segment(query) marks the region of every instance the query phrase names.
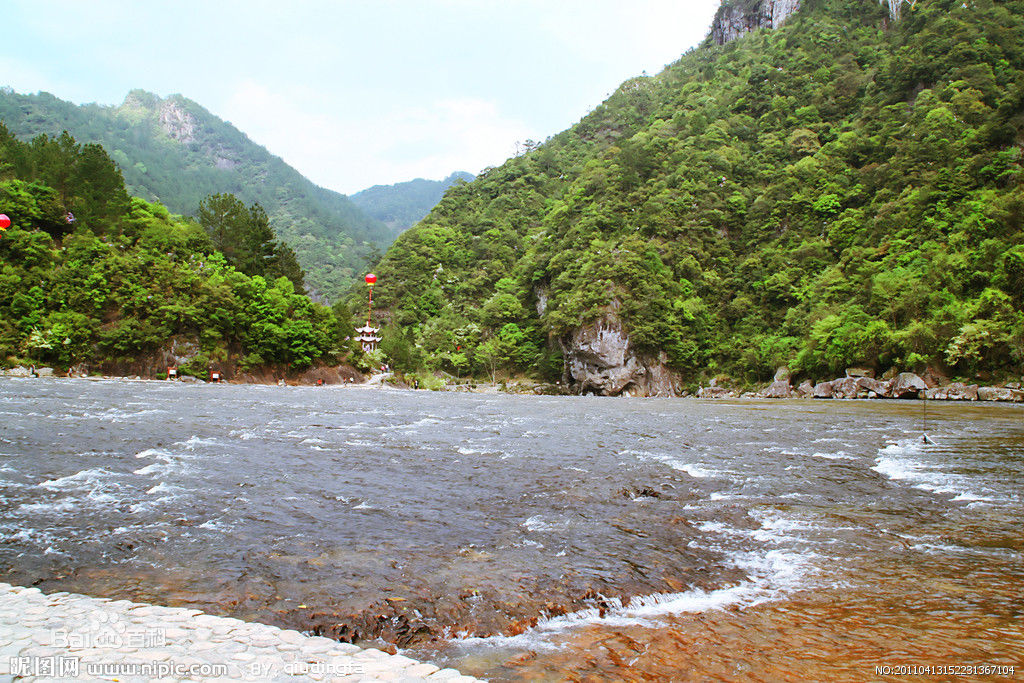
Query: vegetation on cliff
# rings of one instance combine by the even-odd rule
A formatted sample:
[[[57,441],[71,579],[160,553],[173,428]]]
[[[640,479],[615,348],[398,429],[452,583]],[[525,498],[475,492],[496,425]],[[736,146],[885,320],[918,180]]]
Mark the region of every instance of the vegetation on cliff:
[[[25,96],[4,88],[0,92],[0,119],[17,138],[26,141],[42,133],[56,138],[65,130],[77,139],[102,145],[121,169],[129,193],[167,206],[173,212],[196,217],[201,200],[213,193],[232,193],[248,204],[261,204],[276,235],[292,248],[307,274],[307,284],[321,296],[334,300],[363,272],[365,260],[379,258],[379,249],[393,240],[393,233],[380,222],[366,215],[343,195],[316,186],[290,166],[193,101],[176,94],[165,99],[141,90],[131,91],[120,106],[76,105],[45,93]]]
[[[0,209],[14,224],[0,236],[0,362],[32,362],[67,367],[84,362],[93,367],[126,367],[155,366],[172,345],[187,349],[184,371],[204,376],[210,364],[248,368],[269,365],[299,369],[317,361],[333,361],[350,352],[351,319],[343,305],[333,311],[301,294],[302,273],[289,249],[275,241],[259,204],[248,207],[232,195],[216,195],[203,200],[202,224],[172,214],[163,205],[128,196],[118,167],[98,144],[79,145],[68,133],[54,138],[42,134],[28,143],[20,142],[0,123]]]
[[[724,373],[743,381],[766,381],[784,363],[806,375],[833,376],[849,365],[912,368],[932,363],[960,376],[1017,371],[1024,356],[1024,172],[1024,1],[920,0],[893,23],[885,6],[862,0],[811,0],[779,30],[757,31],[721,47],[707,41],[655,77],[631,79],[575,126],[464,185],[453,187],[427,218],[398,238],[379,265],[376,299],[407,334],[406,361],[461,373],[499,369],[556,377],[562,372],[561,347],[575,330],[616,309],[635,349],[694,380]]]

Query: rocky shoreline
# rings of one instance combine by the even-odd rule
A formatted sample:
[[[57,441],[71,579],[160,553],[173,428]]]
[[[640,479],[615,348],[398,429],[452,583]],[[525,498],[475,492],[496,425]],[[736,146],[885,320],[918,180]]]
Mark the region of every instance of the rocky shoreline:
[[[220,372],[217,381],[240,384],[297,385],[319,385],[362,384],[367,381],[367,376],[348,365],[312,367],[300,373],[287,373],[272,369],[241,371],[232,374]],[[116,373],[90,374],[84,366],[73,367],[66,371],[58,371],[50,367],[31,367],[18,366],[11,368],[0,368],[0,376],[28,378],[29,377],[62,377],[92,379],[121,379],[166,381],[162,375],[157,377],[133,373]],[[190,383],[211,381],[211,378],[200,378],[182,374],[173,381]]]
[[[1024,391],[1019,383],[1014,382],[1003,386],[988,386],[947,381],[926,372],[926,378],[906,371],[887,378],[876,379],[869,370],[849,369],[844,377],[815,383],[806,379],[797,386],[793,386],[787,369],[780,368],[771,384],[757,392],[742,392],[718,386],[701,387],[696,394],[698,398],[719,399],[723,398],[812,399],[914,399],[956,401],[983,401],[1024,403]]]
[[[786,368],[780,368],[773,382],[757,391],[746,391],[717,384],[714,380],[707,386],[700,386],[694,394],[687,391],[657,391],[650,394],[623,392],[619,396],[691,397],[701,399],[910,399],[1024,403],[1024,389],[1018,381],[999,386],[968,384],[927,373],[924,377],[907,371],[887,378],[875,379],[868,370],[849,369],[844,377],[816,382],[806,379],[794,386]],[[349,366],[311,368],[305,372],[285,377],[273,372],[245,372],[220,380],[231,384],[321,385],[386,386],[391,375],[363,375]],[[499,383],[471,382],[446,383],[441,391],[480,393],[508,393],[528,395],[580,395],[565,385],[520,380]],[[17,377],[65,377],[48,367],[28,368],[18,367],[0,370],[0,376]],[[117,379],[165,381],[159,378],[146,378],[136,375],[112,375],[92,376],[72,373],[66,376],[93,379]],[[208,381],[185,375],[174,381],[189,382]],[[398,382],[395,387],[406,390],[414,388]]]

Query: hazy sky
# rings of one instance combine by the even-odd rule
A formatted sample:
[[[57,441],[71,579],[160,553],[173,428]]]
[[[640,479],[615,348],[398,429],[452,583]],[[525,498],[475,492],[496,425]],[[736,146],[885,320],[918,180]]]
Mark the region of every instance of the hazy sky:
[[[475,173],[514,154],[516,141],[542,140],[572,125],[631,76],[656,73],[706,36],[719,0],[345,0],[325,1],[139,0],[0,0],[0,83],[25,94],[43,90],[76,103],[119,104],[130,89],[141,88],[163,96],[180,92],[226,120],[320,185],[345,193],[420,177],[439,179],[458,169]]]

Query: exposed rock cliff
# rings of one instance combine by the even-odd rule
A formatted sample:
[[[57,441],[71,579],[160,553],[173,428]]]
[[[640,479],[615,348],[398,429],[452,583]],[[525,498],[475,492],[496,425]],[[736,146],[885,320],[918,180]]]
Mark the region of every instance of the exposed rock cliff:
[[[801,8],[801,0],[723,0],[712,24],[711,36],[715,43],[723,45],[751,31],[761,28],[776,29]],[[899,19],[904,0],[879,0],[880,4],[888,6],[890,15],[893,20]]]
[[[732,41],[748,32],[761,28],[777,28],[790,16],[801,8],[801,0],[725,0],[716,14],[712,27],[712,39],[719,45]]]
[[[599,395],[666,396],[676,395],[679,390],[679,377],[666,366],[664,354],[656,358],[645,357],[634,350],[617,314],[617,302],[613,302],[613,307],[594,323],[577,329],[561,341],[565,362],[565,381],[581,394],[591,392]]]
[[[171,97],[162,103],[159,114],[159,121],[165,132],[172,138],[182,143],[187,144],[194,142],[197,125],[196,119]]]

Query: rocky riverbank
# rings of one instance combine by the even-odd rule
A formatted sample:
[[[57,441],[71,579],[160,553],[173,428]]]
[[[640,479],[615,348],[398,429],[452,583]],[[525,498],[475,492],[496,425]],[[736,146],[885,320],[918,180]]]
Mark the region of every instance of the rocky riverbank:
[[[924,377],[908,372],[899,373],[887,378],[876,379],[869,370],[849,369],[844,377],[825,381],[815,382],[804,380],[794,387],[787,368],[780,368],[771,384],[757,392],[742,392],[714,385],[699,388],[697,398],[760,398],[777,399],[796,398],[811,399],[924,399],[928,400],[1024,402],[1024,391],[1016,381],[1003,386],[987,386],[949,381],[942,377],[929,373]]]
[[[233,372],[221,370],[211,371],[211,377],[199,378],[183,374],[177,376],[176,381],[191,382],[210,381],[215,371],[218,377],[217,381],[246,384],[328,385],[345,384],[360,384],[365,382],[367,377],[351,366],[345,364],[336,366],[319,366],[310,368],[302,372],[288,372],[279,368],[264,368]],[[105,372],[99,375],[90,374],[90,369],[84,366],[76,366],[66,370],[56,370],[50,367],[32,367],[18,366],[6,369],[0,368],[0,376],[21,377],[57,377],[147,379],[165,380],[166,374],[141,374],[130,372]]]
[[[308,637],[297,631],[206,614],[194,609],[165,607],[65,593],[44,594],[35,588],[23,588],[0,582],[0,681],[73,680],[145,681],[156,680],[390,681],[472,683],[478,679],[409,658],[338,642],[322,637]]]

